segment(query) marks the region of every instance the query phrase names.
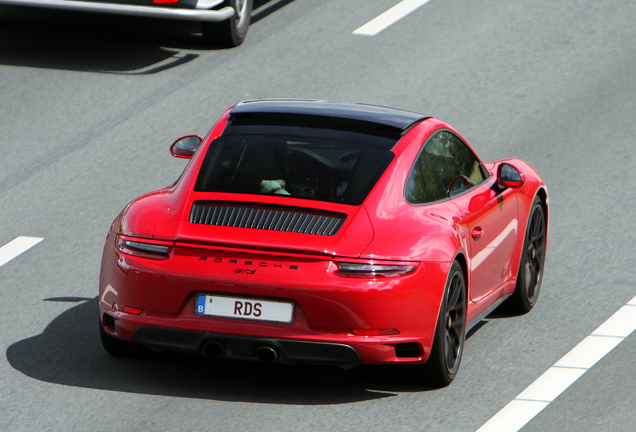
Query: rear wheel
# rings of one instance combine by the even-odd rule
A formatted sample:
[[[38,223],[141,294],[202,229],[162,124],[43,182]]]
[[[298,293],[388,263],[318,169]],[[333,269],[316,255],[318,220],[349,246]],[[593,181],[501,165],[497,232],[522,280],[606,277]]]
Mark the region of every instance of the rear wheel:
[[[430,383],[442,387],[449,385],[457,375],[462,357],[465,338],[466,316],[466,288],[464,275],[461,265],[455,260],[450,269],[440,311],[431,354],[424,368],[426,378]]]
[[[522,314],[529,312],[536,303],[540,292],[542,282],[545,259],[546,233],[546,226],[545,215],[541,199],[537,196],[534,200],[531,209],[525,236],[520,262],[516,286],[513,294],[507,302],[511,312]]]
[[[235,11],[235,15],[227,20],[219,22],[201,22],[203,36],[206,43],[216,46],[227,47],[235,47],[241,44],[244,40],[247,34],[251,18],[251,13],[253,4],[253,0],[225,0],[220,8],[231,6]]]

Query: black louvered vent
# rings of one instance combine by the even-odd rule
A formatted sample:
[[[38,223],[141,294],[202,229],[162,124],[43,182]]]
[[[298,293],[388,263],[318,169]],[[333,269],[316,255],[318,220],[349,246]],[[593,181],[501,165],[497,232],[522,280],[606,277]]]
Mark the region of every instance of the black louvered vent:
[[[332,235],[336,234],[346,219],[346,215],[331,215],[308,212],[304,209],[294,210],[264,207],[259,207],[231,204],[211,204],[194,203],[190,215],[190,222],[201,224],[259,229],[290,232],[320,235]]]

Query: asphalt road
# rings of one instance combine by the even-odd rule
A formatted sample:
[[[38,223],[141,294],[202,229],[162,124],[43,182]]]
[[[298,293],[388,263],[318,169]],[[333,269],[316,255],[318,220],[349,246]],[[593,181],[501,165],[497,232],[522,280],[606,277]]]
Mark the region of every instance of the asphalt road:
[[[396,4],[398,0],[261,0],[245,45],[231,51],[205,48],[194,24],[3,7],[0,12],[0,247],[19,236],[44,237],[42,242],[0,268],[0,404],[0,431],[72,430],[220,430],[475,431],[636,294],[633,222],[636,218],[636,160],[633,149],[636,138],[636,2],[628,0],[432,1],[374,37],[352,35],[354,30]],[[443,119],[460,131],[485,161],[517,156],[528,161],[544,176],[550,192],[551,219],[545,277],[539,303],[531,313],[520,317],[490,316],[467,341],[460,374],[450,388],[430,389],[413,383],[408,370],[361,366],[350,371],[318,366],[271,366],[252,363],[216,362],[185,356],[135,360],[109,357],[98,341],[96,301],[101,249],[110,223],[127,202],[140,194],[172,183],[186,165],[167,152],[172,140],[187,133],[204,134],[225,109],[240,100],[261,97],[297,97],[363,102],[409,109]],[[524,427],[523,431],[633,431],[636,420],[636,335],[629,336]]]

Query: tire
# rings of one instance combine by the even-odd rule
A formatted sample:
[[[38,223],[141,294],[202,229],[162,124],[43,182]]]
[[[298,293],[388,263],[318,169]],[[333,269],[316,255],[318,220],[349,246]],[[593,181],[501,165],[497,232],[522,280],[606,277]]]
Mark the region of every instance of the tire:
[[[533,201],[527,226],[521,256],[516,286],[514,292],[507,302],[509,311],[516,314],[524,314],[530,311],[534,306],[538,299],[542,283],[545,259],[546,237],[546,221],[544,208],[541,199],[537,196]]]
[[[448,386],[455,378],[458,372],[461,361],[465,339],[467,296],[464,274],[461,265],[455,260],[450,269],[440,309],[438,321],[431,353],[428,360],[424,365],[425,380],[434,385],[441,387]]]
[[[227,20],[219,22],[202,22],[201,25],[203,37],[206,43],[215,46],[231,48],[241,45],[245,39],[249,28],[253,4],[253,0],[226,0],[219,8],[230,6],[235,9],[235,16]]]
[[[150,354],[149,349],[145,346],[122,340],[110,335],[105,331],[100,320],[99,325],[100,338],[104,349],[110,354],[119,357],[142,357]]]

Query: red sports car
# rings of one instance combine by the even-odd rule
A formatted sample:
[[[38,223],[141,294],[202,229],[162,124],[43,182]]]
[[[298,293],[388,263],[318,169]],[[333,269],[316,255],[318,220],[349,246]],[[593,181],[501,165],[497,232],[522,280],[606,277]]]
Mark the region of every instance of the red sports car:
[[[369,105],[307,100],[257,100],[238,103],[224,114],[204,139],[193,134],[177,140],[170,149],[174,156],[192,159],[175,185],[136,198],[117,216],[108,234],[102,260],[99,293],[100,331],[106,351],[124,356],[144,347],[200,353],[207,356],[293,363],[328,363],[340,365],[404,363],[421,364],[421,377],[440,385],[448,385],[458,373],[466,332],[503,302],[519,313],[528,312],[536,303],[541,287],[547,241],[548,195],[544,182],[529,164],[516,158],[484,163],[454,129],[440,120],[407,111]]]

